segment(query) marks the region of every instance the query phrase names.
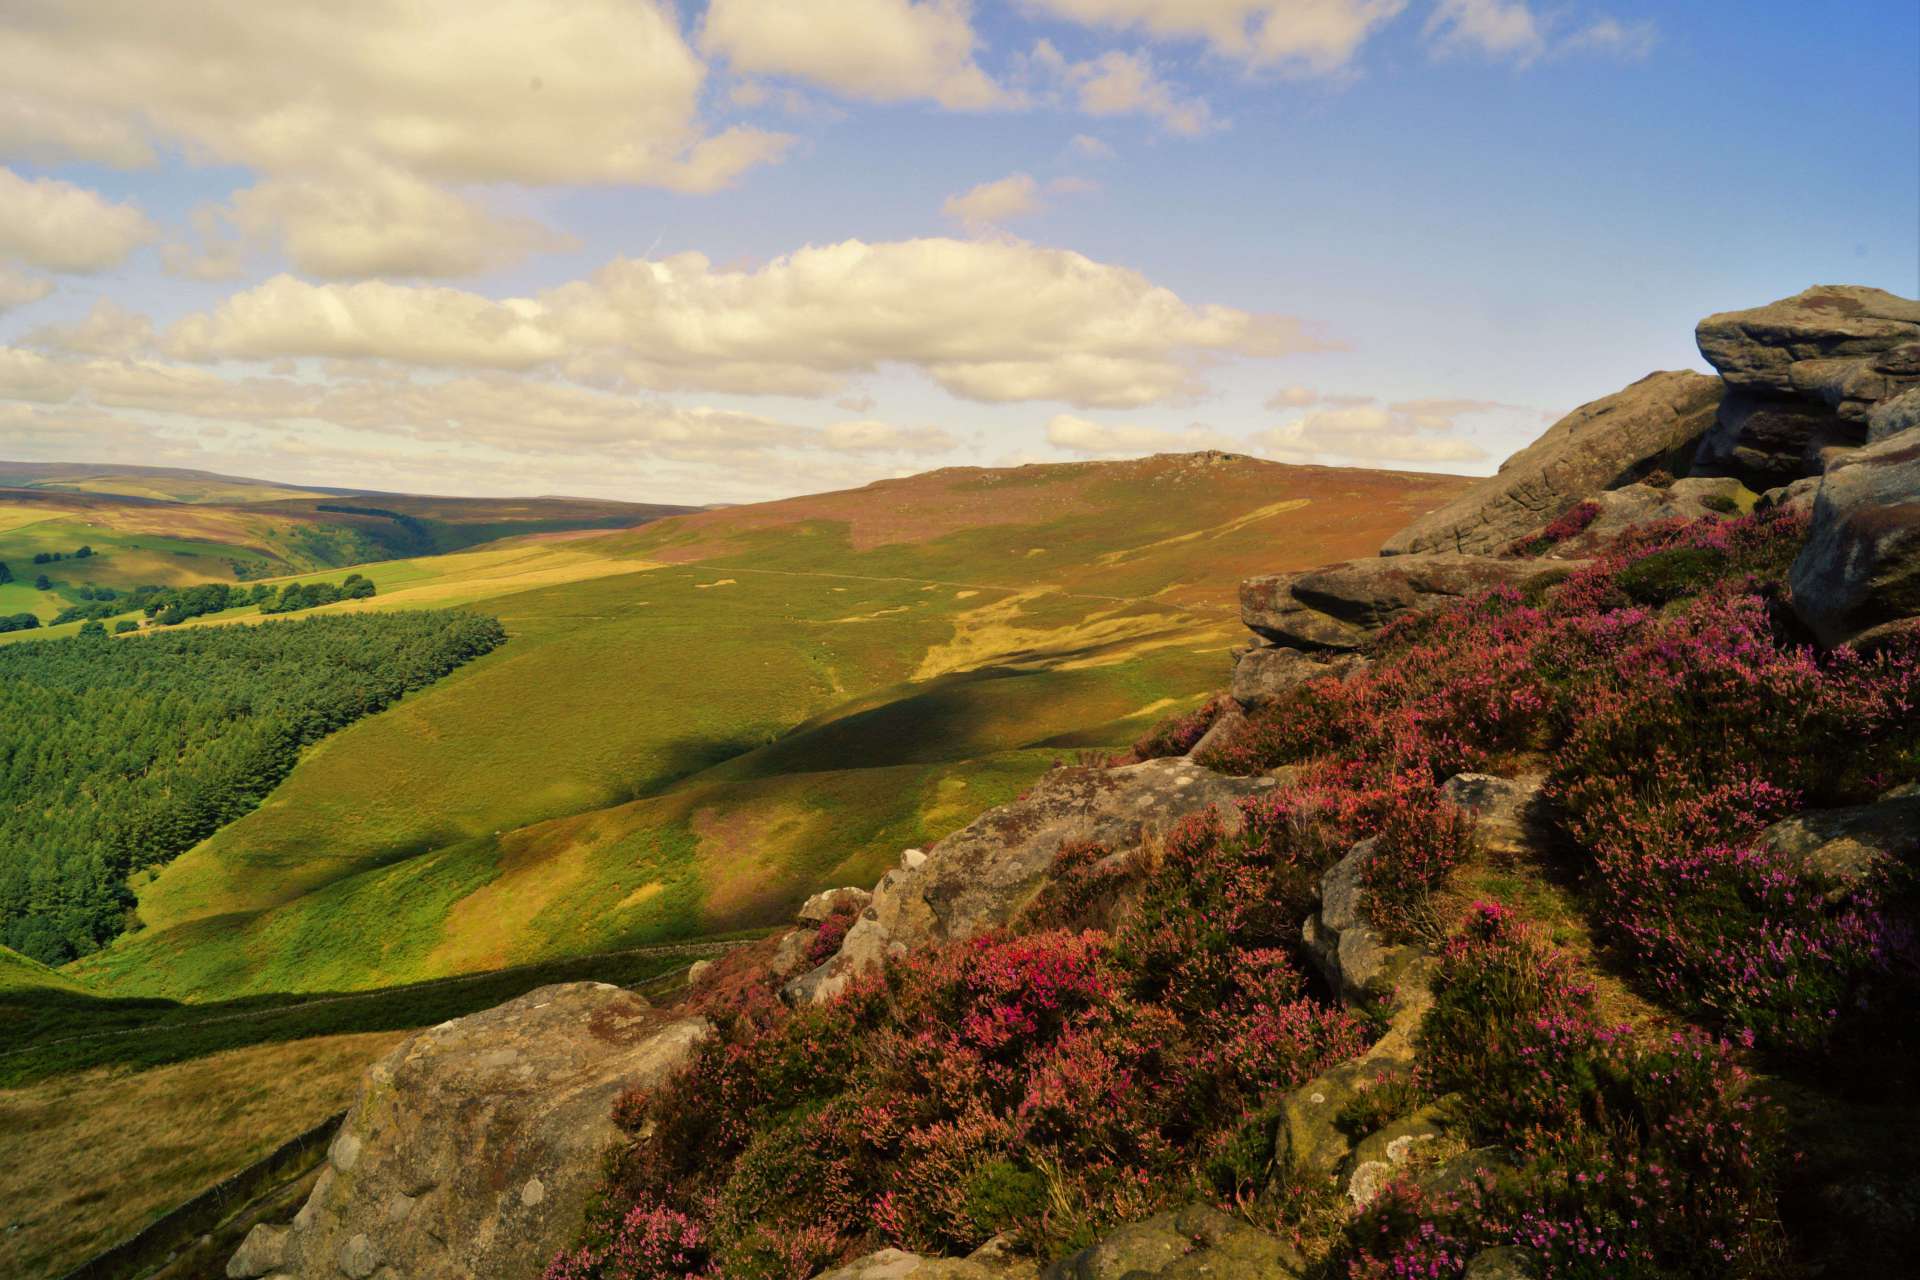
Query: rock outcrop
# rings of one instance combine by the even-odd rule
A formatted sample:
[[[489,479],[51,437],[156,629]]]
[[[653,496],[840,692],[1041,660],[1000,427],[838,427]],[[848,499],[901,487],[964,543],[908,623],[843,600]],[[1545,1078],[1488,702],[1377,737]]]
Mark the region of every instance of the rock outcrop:
[[[1496,474],[1453,501],[1412,523],[1385,544],[1383,555],[1394,556],[1433,552],[1492,554],[1547,525],[1587,497],[1635,481],[1660,466],[1682,468],[1712,424],[1722,391],[1720,379],[1685,371],[1654,373],[1617,393],[1578,408],[1559,421],[1530,446],[1509,458]]]
[[[1729,389],[1712,430],[1704,438],[1692,466],[1696,474],[1734,475],[1756,490],[1777,487],[1822,470],[1875,436],[1871,425],[1883,404],[1920,385],[1920,305],[1879,290],[1846,286],[1820,286],[1765,306],[1711,316],[1698,325],[1695,336],[1703,356],[1719,370]],[[1910,406],[1889,413],[1877,430],[1880,437],[1894,434],[1911,409],[1920,426],[1920,407]]]
[[[1038,1267],[1028,1260],[1007,1257],[990,1243],[986,1248],[967,1258],[926,1257],[896,1249],[881,1250],[822,1274],[816,1280],[1031,1280],[1038,1275]]]
[[[1865,424],[1875,406],[1920,382],[1920,303],[1876,289],[1857,286],[1815,286],[1797,295],[1755,308],[1716,314],[1699,322],[1695,337],[1702,355],[1718,370],[1729,389],[1757,401],[1810,401],[1824,404],[1843,420]]]
[[[1264,644],[1241,652],[1235,661],[1229,695],[1242,707],[1250,710],[1271,702],[1289,689],[1313,679],[1330,676],[1341,676],[1366,665],[1366,659],[1356,654],[1340,651],[1320,651],[1312,653],[1277,644]]]
[[[1389,623],[1501,585],[1520,586],[1543,574],[1563,572],[1564,566],[1525,560],[1446,553],[1352,561],[1305,571],[1245,579],[1240,588],[1241,617],[1247,627],[1273,644],[1305,650],[1351,650],[1361,648]]]
[[[1824,644],[1871,642],[1877,635],[1920,614],[1920,428],[1889,437],[1856,452],[1828,470],[1816,495],[1808,541],[1793,564],[1789,578],[1795,611]]]
[[[1474,839],[1483,852],[1497,860],[1511,860],[1538,849],[1549,827],[1542,798],[1544,778],[1533,774],[1512,779],[1479,773],[1462,773],[1449,778],[1440,789],[1448,801],[1474,817]]]
[[[848,932],[837,955],[787,985],[786,998],[796,1003],[817,1003],[840,993],[853,977],[880,964],[886,957],[1009,923],[1045,882],[1056,852],[1069,840],[1095,840],[1119,850],[1137,845],[1146,834],[1213,806],[1229,810],[1238,799],[1276,785],[1271,778],[1239,778],[1218,774],[1182,757],[1112,769],[1064,768],[1049,772],[1022,798],[988,812],[936,844],[914,863],[889,872],[874,888],[871,904]]]
[[[1193,1205],[1117,1228],[1090,1246],[1043,1271],[1044,1280],[1293,1280],[1305,1270],[1305,1260],[1291,1244],[1242,1220],[1203,1205]]]
[[[1727,477],[1690,477],[1659,488],[1642,482],[1599,493],[1586,500],[1596,512],[1583,529],[1542,549],[1540,554],[1549,560],[1585,559],[1621,533],[1639,526],[1673,520],[1691,520],[1736,514],[1744,497],[1752,497],[1738,479]]]
[[[442,1024],[415,1035],[377,1062],[329,1150],[327,1165],[307,1202],[285,1234],[258,1230],[234,1257],[232,1275],[259,1274],[253,1267],[272,1263],[280,1274],[312,1280],[452,1280],[478,1276],[536,1276],[577,1229],[604,1152],[620,1137],[610,1118],[613,1099],[625,1089],[657,1082],[684,1063],[709,1029],[703,1018],[667,1018],[641,997],[604,983],[577,983],[540,988],[499,1007]]]
[[[1768,827],[1758,839],[1759,846],[1791,859],[1800,869],[1829,880],[1836,895],[1864,882],[1882,867],[1920,858],[1920,794],[1884,798],[1877,803],[1835,809],[1804,811]]]

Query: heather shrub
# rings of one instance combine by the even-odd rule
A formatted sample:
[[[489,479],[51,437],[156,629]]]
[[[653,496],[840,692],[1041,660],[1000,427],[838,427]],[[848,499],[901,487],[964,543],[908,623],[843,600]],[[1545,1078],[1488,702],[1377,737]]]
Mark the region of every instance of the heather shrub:
[[[847,933],[860,916],[861,909],[850,901],[837,901],[818,928],[815,938],[809,944],[805,960],[809,968],[821,965],[838,953]]]
[[[1733,497],[1723,494],[1709,494],[1700,498],[1700,504],[1707,509],[1716,513],[1729,515],[1738,513],[1739,504]]]
[[[1517,541],[1507,548],[1505,554],[1509,556],[1528,557],[1538,556],[1557,545],[1584,532],[1600,515],[1602,509],[1598,503],[1589,500],[1580,502],[1549,524],[1537,535]]]
[[[1147,978],[1104,933],[1057,930],[1030,935],[978,937],[901,960],[827,1005],[781,1013],[752,991],[709,1013],[718,1031],[679,1078],[621,1103],[623,1128],[654,1133],[618,1154],[583,1249],[566,1256],[566,1280],[610,1276],[625,1205],[668,1208],[694,1223],[713,1266],[724,1275],[791,1280],[862,1251],[889,1245],[924,1252],[965,1252],[1004,1230],[1047,1253],[1101,1225],[1151,1212],[1247,1108],[1359,1051],[1365,1041],[1352,1018],[1312,1000],[1284,951],[1242,948],[1209,934],[1179,934],[1153,955],[1169,964],[1172,982]],[[1223,839],[1218,827],[1194,840]]]
[[[1390,938],[1435,936],[1445,928],[1430,906],[1432,896],[1470,852],[1473,828],[1472,817],[1446,800],[1429,781],[1398,775],[1381,788],[1374,855],[1364,864],[1362,878],[1370,919]]]
[[[1643,605],[1658,606],[1683,597],[1697,594],[1724,574],[1727,558],[1723,553],[1708,547],[1678,547],[1646,556],[1625,567],[1615,576],[1616,585],[1628,598]]]
[[[1435,1088],[1459,1088],[1471,1140],[1496,1143],[1513,1153],[1511,1167],[1449,1194],[1427,1195],[1405,1182],[1388,1190],[1348,1231],[1352,1276],[1457,1275],[1476,1252],[1495,1245],[1518,1244],[1541,1256],[1548,1277],[1658,1277],[1764,1274],[1776,1258],[1779,1237],[1770,1194],[1780,1158],[1777,1121],[1748,1098],[1746,1083],[1724,1047],[1693,1031],[1648,1049],[1594,1020],[1591,991],[1573,979],[1570,962],[1499,907],[1481,905],[1442,953],[1434,1006],[1419,1033],[1420,1068]]]
[[[1135,742],[1132,748],[1132,758],[1138,761],[1187,755],[1225,710],[1229,699],[1217,696],[1193,711],[1168,717]]]

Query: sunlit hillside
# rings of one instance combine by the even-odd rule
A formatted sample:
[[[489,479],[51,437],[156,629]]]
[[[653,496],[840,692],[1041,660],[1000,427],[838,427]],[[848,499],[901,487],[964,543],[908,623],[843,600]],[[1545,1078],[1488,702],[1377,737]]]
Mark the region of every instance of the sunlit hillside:
[[[958,468],[854,491],[690,515],[617,535],[526,539],[476,552],[363,566],[379,595],[330,609],[465,606],[500,617],[511,639],[498,651],[317,746],[265,803],[139,885],[139,929],[74,968],[102,991],[194,997],[368,986],[762,924],[819,885],[869,882],[901,848],[931,841],[1012,795],[1055,760],[1126,744],[1161,716],[1216,688],[1227,650],[1241,640],[1232,592],[1241,575],[1372,553],[1387,534],[1459,491],[1464,480],[1388,472],[1305,468],[1208,454],[994,471]]]

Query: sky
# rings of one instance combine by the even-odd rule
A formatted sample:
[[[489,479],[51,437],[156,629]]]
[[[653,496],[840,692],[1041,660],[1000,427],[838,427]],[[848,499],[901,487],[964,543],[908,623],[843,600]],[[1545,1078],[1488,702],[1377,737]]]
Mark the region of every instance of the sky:
[[[0,1],[0,458],[193,467],[299,483],[466,495],[562,494],[685,503],[756,501],[955,465],[1003,466],[1216,447],[1284,461],[1484,474],[1565,412],[1659,368],[1698,367],[1694,322],[1833,282],[1920,296],[1920,9],[1907,0],[1818,5],[1746,0],[706,0]]]

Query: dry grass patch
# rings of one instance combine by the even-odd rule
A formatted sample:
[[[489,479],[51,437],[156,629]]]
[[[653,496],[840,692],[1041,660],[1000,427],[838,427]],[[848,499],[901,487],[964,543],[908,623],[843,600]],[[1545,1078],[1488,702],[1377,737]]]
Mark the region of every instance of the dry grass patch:
[[[366,1067],[409,1033],[379,1032],[252,1047],[136,1074],[105,1069],[0,1092],[0,1258],[0,1274],[12,1277],[53,1276],[141,1229],[148,1222],[349,1104]]]

